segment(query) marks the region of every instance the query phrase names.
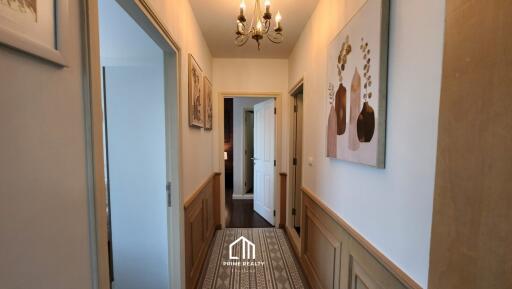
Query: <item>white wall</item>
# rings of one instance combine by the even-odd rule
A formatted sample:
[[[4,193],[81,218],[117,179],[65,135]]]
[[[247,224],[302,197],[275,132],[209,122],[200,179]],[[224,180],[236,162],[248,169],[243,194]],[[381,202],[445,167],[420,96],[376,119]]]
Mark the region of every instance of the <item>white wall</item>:
[[[244,173],[245,169],[244,162],[245,136],[245,132],[244,111],[247,109],[252,110],[255,104],[266,100],[269,98],[245,98],[241,97],[237,98],[233,98],[233,195],[241,195],[245,194],[244,183]]]
[[[92,285],[88,213],[84,109],[80,20],[80,1],[69,1],[69,31],[67,60],[69,67],[61,68],[23,53],[0,45],[0,251],[0,288],[15,288],[32,289],[48,288],[57,289],[90,289]]]
[[[212,74],[212,60],[210,52],[198,25],[188,0],[148,0],[149,5],[153,8],[156,13],[171,34],[181,50],[181,96],[180,101],[182,132],[182,174],[183,178],[181,186],[184,201],[214,172],[213,159],[213,142],[214,132],[189,127],[188,122],[188,53],[192,54],[202,69],[204,74],[211,80],[213,79]],[[121,1],[134,1],[132,0],[118,0]]]
[[[114,288],[123,289],[134,289],[141,288],[156,289],[169,287],[167,203],[166,192],[166,155],[163,54],[160,50],[161,64],[157,65],[107,67],[105,71],[106,89],[109,173],[112,229],[112,240],[114,271]]]
[[[444,26],[444,0],[423,1],[419,0],[401,0],[391,1],[388,107],[386,169],[382,170],[337,160],[330,160],[325,157],[327,112],[325,108],[327,91],[326,84],[326,54],[329,43],[365,0],[321,0],[289,59],[289,86],[304,75],[304,142],[303,155],[305,159],[313,158],[313,166],[303,165],[303,184],[318,195],[321,199],[376,247],[421,285],[427,287],[431,222],[435,168]]]

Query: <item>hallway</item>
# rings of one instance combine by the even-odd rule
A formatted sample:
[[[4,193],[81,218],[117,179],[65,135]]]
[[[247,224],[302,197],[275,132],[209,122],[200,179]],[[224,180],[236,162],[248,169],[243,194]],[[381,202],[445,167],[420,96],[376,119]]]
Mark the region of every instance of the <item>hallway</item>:
[[[308,288],[299,264],[294,255],[286,234],[282,229],[266,228],[260,229],[226,229],[217,231],[203,272],[202,283],[198,288],[207,289],[255,289],[286,288],[293,289]],[[241,260],[230,260],[230,244],[243,236],[255,245],[255,260],[243,261],[240,251],[245,247],[241,245],[233,245],[233,255],[239,256]]]
[[[512,0],[298,0],[0,0],[0,289],[464,289],[512,289],[512,52]]]

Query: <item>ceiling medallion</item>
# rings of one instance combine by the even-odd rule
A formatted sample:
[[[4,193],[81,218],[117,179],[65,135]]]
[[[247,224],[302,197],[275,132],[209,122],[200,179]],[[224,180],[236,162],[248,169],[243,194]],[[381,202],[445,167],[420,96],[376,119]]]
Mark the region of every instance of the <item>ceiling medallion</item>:
[[[241,0],[240,7],[240,13],[237,19],[237,28],[235,40],[235,44],[241,47],[246,44],[250,37],[258,43],[258,49],[260,51],[261,41],[265,36],[273,43],[278,44],[282,42],[284,38],[282,32],[283,30],[281,24],[282,18],[278,10],[275,20],[275,26],[271,27],[272,14],[270,11],[270,0],[265,0],[265,13],[262,13],[260,2],[260,0],[255,0],[255,4],[253,16],[249,26],[247,26],[247,20],[244,15],[245,5],[245,0]]]

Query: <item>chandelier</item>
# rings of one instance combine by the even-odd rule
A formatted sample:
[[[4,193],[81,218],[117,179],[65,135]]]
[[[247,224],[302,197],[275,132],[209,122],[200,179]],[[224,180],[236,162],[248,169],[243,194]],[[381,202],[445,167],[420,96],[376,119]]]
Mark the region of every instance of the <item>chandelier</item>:
[[[237,28],[235,40],[235,44],[240,47],[246,44],[250,37],[257,42],[258,48],[260,51],[261,41],[265,36],[273,43],[278,44],[282,42],[284,38],[282,32],[283,30],[281,24],[282,18],[278,10],[275,20],[275,25],[273,28],[271,23],[272,15],[270,11],[270,0],[265,0],[265,13],[262,13],[260,2],[260,0],[255,0],[255,4],[253,16],[249,26],[247,26],[247,20],[244,15],[245,5],[245,0],[241,0],[240,9],[240,13],[237,19]]]

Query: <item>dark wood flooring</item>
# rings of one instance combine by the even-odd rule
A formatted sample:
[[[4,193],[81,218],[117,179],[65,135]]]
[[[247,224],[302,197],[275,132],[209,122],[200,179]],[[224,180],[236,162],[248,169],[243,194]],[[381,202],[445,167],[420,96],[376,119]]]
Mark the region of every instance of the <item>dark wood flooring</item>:
[[[227,228],[268,228],[273,226],[257,213],[253,209],[253,200],[232,200],[232,188],[226,188],[226,200],[225,200],[227,215]]]

